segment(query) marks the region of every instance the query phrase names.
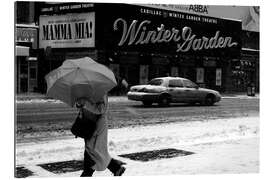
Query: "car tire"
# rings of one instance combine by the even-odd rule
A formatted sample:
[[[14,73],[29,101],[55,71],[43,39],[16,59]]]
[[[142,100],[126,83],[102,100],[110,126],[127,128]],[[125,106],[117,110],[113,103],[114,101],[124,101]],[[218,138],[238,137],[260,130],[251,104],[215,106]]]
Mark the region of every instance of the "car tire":
[[[146,106],[151,106],[153,102],[149,101],[142,101],[143,105]]]
[[[213,95],[207,95],[205,98],[204,103],[203,101],[203,105],[208,106],[212,106],[214,103],[214,99]]]
[[[168,95],[161,95],[159,99],[159,103],[158,101],[159,106],[166,107],[170,105],[170,99]]]

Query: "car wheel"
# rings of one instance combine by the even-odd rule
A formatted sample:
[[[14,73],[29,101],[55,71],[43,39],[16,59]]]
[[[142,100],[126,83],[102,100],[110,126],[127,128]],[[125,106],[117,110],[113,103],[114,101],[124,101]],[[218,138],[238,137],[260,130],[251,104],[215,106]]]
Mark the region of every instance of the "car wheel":
[[[207,106],[210,106],[214,104],[214,97],[211,95],[207,95],[205,99],[203,104]]]
[[[147,106],[151,106],[152,104],[152,102],[150,101],[143,101],[143,103],[142,101],[143,105]]]
[[[161,106],[169,106],[170,104],[170,99],[168,95],[161,95],[161,96],[158,103],[160,107]]]

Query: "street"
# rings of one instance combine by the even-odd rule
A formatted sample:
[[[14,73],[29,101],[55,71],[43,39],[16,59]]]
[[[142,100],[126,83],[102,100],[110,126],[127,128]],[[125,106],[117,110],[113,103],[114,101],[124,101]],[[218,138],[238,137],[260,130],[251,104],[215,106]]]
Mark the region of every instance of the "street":
[[[109,99],[108,124],[110,129],[120,128],[124,127],[145,125],[158,124],[174,122],[199,121],[220,119],[223,118],[250,117],[248,116],[259,116],[259,98],[257,97],[239,96],[241,97],[224,97],[221,102],[217,103],[213,106],[203,106],[197,105],[193,106],[185,104],[173,104],[169,107],[160,107],[156,105],[149,107],[144,107],[141,102],[130,101],[125,97],[113,97]],[[71,108],[64,104],[58,101],[49,101],[37,101],[31,102],[23,101],[16,103],[16,116],[17,120],[16,127],[17,125],[16,133],[17,143],[24,142],[30,142],[34,140],[38,140],[44,138],[59,138],[65,136],[70,136],[71,134],[69,130],[77,114],[76,108]]]
[[[124,176],[145,175],[191,174],[244,173],[259,173],[259,97],[237,96],[224,97],[224,98],[213,106],[206,106],[179,104],[173,104],[169,107],[160,107],[156,105],[149,107],[145,107],[139,102],[130,101],[123,97],[109,97],[109,128],[109,151],[112,156],[127,163]],[[31,100],[29,101],[17,101],[16,105],[17,109],[16,158],[16,177],[78,177],[82,169],[82,160],[84,144],[82,139],[74,137],[69,130],[77,113],[75,109],[70,108],[59,101],[51,100]],[[95,172],[93,176],[111,176],[111,172],[107,170],[103,172]]]

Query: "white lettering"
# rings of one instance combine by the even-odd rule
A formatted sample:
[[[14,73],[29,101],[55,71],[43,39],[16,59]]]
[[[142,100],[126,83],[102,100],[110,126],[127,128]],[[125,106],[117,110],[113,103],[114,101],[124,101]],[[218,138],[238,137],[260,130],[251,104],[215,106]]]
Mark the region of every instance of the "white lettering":
[[[207,6],[203,5],[190,5],[189,7],[189,11],[191,11],[199,13],[203,13],[208,14]]]
[[[114,22],[114,29],[115,31],[119,30],[119,27],[122,27],[122,36],[117,46],[123,46],[126,42],[128,46],[129,45],[147,44],[150,43],[154,44],[157,43],[167,43],[172,41],[177,43],[177,47],[176,52],[186,52],[192,49],[195,51],[206,49],[228,48],[239,45],[237,42],[232,42],[232,37],[224,37],[220,36],[220,31],[216,31],[215,36],[209,38],[209,37],[202,36],[201,38],[198,38],[196,34],[193,34],[191,27],[186,27],[182,28],[182,32],[174,27],[171,29],[165,29],[165,25],[161,24],[156,30],[148,30],[148,25],[151,24],[151,21],[145,20],[138,24],[138,20],[133,20],[129,27],[127,23],[124,19],[120,18]]]

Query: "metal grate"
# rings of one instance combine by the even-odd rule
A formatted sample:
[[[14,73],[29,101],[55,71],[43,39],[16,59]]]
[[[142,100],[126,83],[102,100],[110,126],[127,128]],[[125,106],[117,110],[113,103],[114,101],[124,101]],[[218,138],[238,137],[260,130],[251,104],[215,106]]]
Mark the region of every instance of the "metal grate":
[[[141,152],[128,154],[118,155],[125,158],[133,159],[132,160],[147,162],[145,161],[148,161],[162,159],[167,158],[171,158],[179,156],[184,156],[194,154],[193,152],[186,151],[182,150],[172,149],[160,149],[162,150],[157,150]]]
[[[25,178],[33,175],[33,172],[29,170],[24,167],[16,167],[16,171],[15,176],[17,178]]]
[[[73,172],[78,171],[83,169],[83,161],[73,160],[71,161],[67,161],[52,163],[44,164],[40,164],[39,166],[47,170],[56,174],[59,174],[69,172]]]

